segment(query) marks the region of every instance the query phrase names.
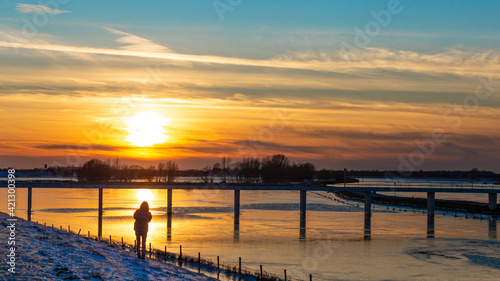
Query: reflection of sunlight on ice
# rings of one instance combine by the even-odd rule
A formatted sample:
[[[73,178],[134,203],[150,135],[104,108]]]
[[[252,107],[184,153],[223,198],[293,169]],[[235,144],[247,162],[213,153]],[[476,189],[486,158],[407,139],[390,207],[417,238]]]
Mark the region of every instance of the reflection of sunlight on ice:
[[[154,197],[153,193],[148,189],[137,189],[137,191],[136,196],[138,200],[142,202],[143,201],[148,201],[149,204],[150,202]]]
[[[157,235],[161,235],[159,233],[155,233],[155,230],[159,229],[157,228],[157,224],[159,224],[152,221],[149,224],[148,233],[148,237],[153,237]],[[153,218],[154,220],[154,217]]]

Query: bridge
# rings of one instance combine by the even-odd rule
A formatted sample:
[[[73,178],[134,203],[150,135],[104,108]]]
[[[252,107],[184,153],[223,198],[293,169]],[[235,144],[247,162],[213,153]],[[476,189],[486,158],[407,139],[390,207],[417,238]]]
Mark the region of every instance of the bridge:
[[[497,197],[500,190],[500,185],[457,182],[430,183],[420,182],[408,182],[402,183],[394,182],[342,183],[338,185],[322,185],[317,183],[294,185],[274,185],[256,184],[252,185],[228,184],[174,183],[149,183],[145,182],[125,183],[90,183],[72,182],[16,181],[16,188],[28,188],[27,218],[31,221],[32,207],[32,194],[34,188],[93,188],[98,189],[98,236],[102,238],[103,194],[103,189],[167,189],[167,238],[170,238],[172,213],[173,190],[227,190],[234,191],[234,226],[235,240],[239,239],[240,203],[241,191],[271,190],[276,191],[299,191],[300,229],[300,239],[305,239],[306,227],[306,221],[307,191],[349,192],[364,193],[364,239],[371,239],[371,216],[372,194],[378,192],[402,192],[427,193],[427,237],[434,237],[435,193],[481,193],[488,194],[489,201],[488,206],[490,210],[495,210],[497,206]]]

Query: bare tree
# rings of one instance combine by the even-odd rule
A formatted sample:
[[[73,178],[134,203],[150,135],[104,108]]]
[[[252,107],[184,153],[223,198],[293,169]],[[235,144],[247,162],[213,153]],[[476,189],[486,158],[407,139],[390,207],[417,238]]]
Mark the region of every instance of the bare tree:
[[[179,171],[179,167],[175,161],[171,160],[168,160],[166,164],[166,168],[167,182],[173,182],[177,176],[177,172]]]
[[[259,182],[260,178],[260,171],[261,163],[259,159],[251,157],[249,158],[245,158],[240,161],[238,161],[234,164],[237,176],[237,181],[241,183],[254,183]]]
[[[145,178],[148,182],[152,182],[154,179],[156,175],[156,169],[154,165],[153,165],[149,166],[149,167],[146,172]]]
[[[162,182],[164,178],[164,176],[166,172],[166,167],[165,163],[161,162],[158,164],[157,175],[157,182]]]
[[[221,158],[222,174],[222,179],[223,183],[225,183],[227,182],[227,178],[229,175],[230,168],[232,159],[229,157],[224,156],[224,157]]]
[[[205,183],[212,183],[213,181],[214,175],[212,171],[214,170],[212,168],[209,164],[202,169],[200,173],[200,177],[204,184]]]

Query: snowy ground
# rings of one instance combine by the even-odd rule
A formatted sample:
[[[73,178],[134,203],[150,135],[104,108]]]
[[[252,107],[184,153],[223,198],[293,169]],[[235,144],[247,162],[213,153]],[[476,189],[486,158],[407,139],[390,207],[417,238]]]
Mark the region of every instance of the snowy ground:
[[[7,243],[10,233],[6,214],[0,213],[1,224],[0,239],[2,243],[0,255],[2,259],[0,276],[2,280],[214,280],[201,274],[193,273],[181,268],[151,259],[139,260],[134,253],[122,250],[120,246],[112,246],[107,243],[84,238],[78,235],[19,219],[15,223],[16,257],[14,274],[8,271],[7,256],[11,252]]]

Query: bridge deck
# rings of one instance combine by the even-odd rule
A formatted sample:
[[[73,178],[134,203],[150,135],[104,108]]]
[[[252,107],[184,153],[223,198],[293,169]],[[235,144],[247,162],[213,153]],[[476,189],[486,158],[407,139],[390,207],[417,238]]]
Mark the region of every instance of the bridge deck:
[[[15,183],[17,188],[92,188],[115,189],[139,189],[143,188],[152,189],[201,190],[264,190],[319,191],[323,191],[376,192],[435,192],[458,193],[500,193],[500,185],[464,184],[411,184],[397,185],[365,184],[361,183],[342,185],[344,184],[323,186],[301,185],[245,185],[223,184],[176,184],[154,183],[80,183],[58,182],[25,182],[19,181]]]

